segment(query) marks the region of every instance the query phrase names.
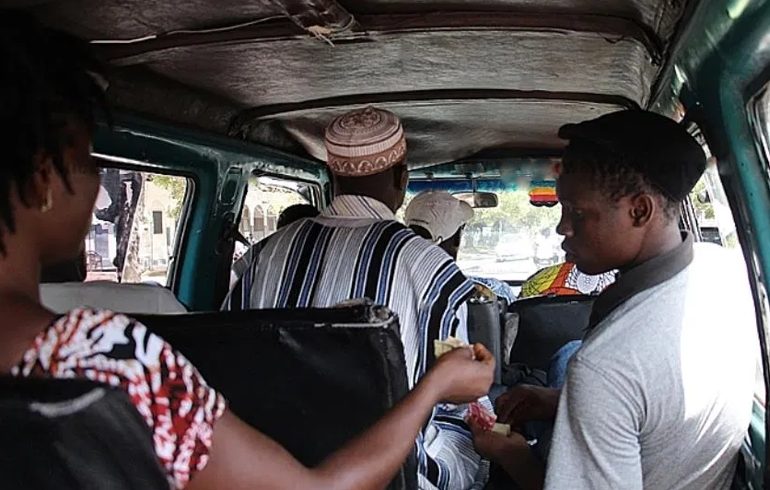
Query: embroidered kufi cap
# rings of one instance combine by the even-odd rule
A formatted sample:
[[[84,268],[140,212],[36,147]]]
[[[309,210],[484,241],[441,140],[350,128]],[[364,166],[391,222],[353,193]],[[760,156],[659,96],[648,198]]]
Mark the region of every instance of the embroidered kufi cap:
[[[327,163],[332,173],[346,177],[356,177],[373,175],[384,171],[404,161],[406,153],[406,143],[404,129],[398,117],[391,112],[372,107],[351,111],[334,119],[325,131],[325,144],[327,152]]]

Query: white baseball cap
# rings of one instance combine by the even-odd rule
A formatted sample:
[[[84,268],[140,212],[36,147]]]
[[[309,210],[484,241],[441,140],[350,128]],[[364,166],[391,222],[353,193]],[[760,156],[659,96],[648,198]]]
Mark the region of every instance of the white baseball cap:
[[[407,226],[415,225],[424,228],[429,232],[434,243],[439,244],[449,239],[456,234],[459,229],[473,218],[475,212],[469,204],[456,198],[447,192],[440,190],[429,190],[419,194],[412,199],[405,211],[405,221]]]

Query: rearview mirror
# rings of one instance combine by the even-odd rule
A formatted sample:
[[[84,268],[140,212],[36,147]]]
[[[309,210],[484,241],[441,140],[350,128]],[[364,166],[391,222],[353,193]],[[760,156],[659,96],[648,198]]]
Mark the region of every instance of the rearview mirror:
[[[485,192],[466,192],[462,193],[459,193],[452,195],[456,198],[469,204],[473,208],[493,208],[498,206],[499,202],[498,197],[495,193]]]

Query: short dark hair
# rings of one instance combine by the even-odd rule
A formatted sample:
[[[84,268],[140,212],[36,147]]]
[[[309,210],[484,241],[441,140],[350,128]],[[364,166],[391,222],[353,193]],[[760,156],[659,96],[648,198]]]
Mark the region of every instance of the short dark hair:
[[[277,221],[277,228],[281,228],[289,225],[303,218],[312,218],[318,216],[319,211],[315,206],[308,204],[297,204],[288,207],[281,212]]]
[[[461,238],[466,225],[463,225],[449,238],[438,244],[441,245],[448,242],[452,245],[459,247],[461,243]],[[432,242],[433,238],[429,230],[419,225],[413,224],[409,228],[416,234],[422,238]]]
[[[592,184],[615,203],[625,196],[647,193],[656,197],[661,205],[667,218],[674,219],[678,216],[681,203],[675,201],[651,183],[639,169],[639,163],[633,164],[620,155],[590,141],[576,139],[570,141],[565,151],[561,166],[561,174],[580,174],[589,178]]]
[[[431,233],[425,228],[421,226],[417,225],[411,225],[409,228],[416,234],[422,238],[431,241],[433,240]]]
[[[344,176],[334,175],[335,191],[337,195],[342,194],[365,195],[374,190],[379,191],[383,189],[383,183],[396,182],[400,179],[404,172],[408,172],[408,168],[405,162],[401,162],[390,167],[378,173],[364,176]]]
[[[63,157],[63,148],[73,143],[66,139],[63,130],[66,126],[68,117],[75,117],[94,132],[99,111],[107,112],[103,83],[106,79],[106,72],[101,62],[93,55],[89,44],[69,34],[44,26],[28,13],[5,9],[0,16],[0,128],[0,145],[4,152],[0,166],[0,254],[6,252],[2,237],[4,232],[14,233],[16,225],[10,198],[15,186],[23,205],[28,205],[27,189],[30,181],[37,170],[34,165],[35,155],[41,151],[51,157],[54,168],[62,177],[69,189],[69,183]]]

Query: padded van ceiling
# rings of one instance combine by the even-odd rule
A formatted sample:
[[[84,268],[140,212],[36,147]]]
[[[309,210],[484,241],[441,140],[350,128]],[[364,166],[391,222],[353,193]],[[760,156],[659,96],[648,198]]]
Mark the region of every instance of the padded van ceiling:
[[[175,122],[323,160],[322,129],[338,113],[371,103],[392,109],[403,118],[408,137],[410,166],[423,167],[467,157],[485,149],[530,149],[559,151],[563,143],[555,136],[559,126],[623,108],[646,106],[669,44],[684,13],[684,0],[459,0],[452,1],[346,0],[191,0],[171,2],[155,0],[0,0],[0,6],[21,6],[34,12],[44,21],[91,40],[115,67],[111,96],[118,108],[161,120]]]

